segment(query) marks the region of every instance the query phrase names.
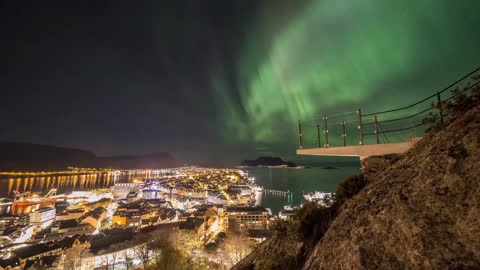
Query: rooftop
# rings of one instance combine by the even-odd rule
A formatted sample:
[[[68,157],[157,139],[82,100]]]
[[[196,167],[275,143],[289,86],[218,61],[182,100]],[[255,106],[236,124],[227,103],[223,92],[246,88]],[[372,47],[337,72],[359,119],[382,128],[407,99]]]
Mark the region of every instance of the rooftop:
[[[231,206],[233,207],[228,207],[226,211],[229,212],[263,212],[268,213],[267,209],[261,206]]]
[[[190,230],[194,230],[201,226],[205,221],[203,218],[193,218],[189,217],[185,222],[181,223],[180,224],[179,228],[182,229]]]

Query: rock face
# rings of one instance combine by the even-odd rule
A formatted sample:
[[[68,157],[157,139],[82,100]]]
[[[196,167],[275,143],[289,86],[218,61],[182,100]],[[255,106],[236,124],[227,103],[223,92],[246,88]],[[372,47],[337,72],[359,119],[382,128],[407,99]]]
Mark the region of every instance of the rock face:
[[[344,204],[322,240],[318,242],[302,269],[480,269],[480,107],[476,107],[438,133],[428,136],[420,141],[409,151],[393,162],[376,160],[366,161],[368,185],[359,193]]]
[[[378,156],[372,156],[368,158],[361,161],[363,173],[366,177],[368,181],[369,177],[371,179],[375,179],[376,175],[380,174],[382,172],[387,168],[399,160],[401,156],[398,154],[388,154],[390,155]]]

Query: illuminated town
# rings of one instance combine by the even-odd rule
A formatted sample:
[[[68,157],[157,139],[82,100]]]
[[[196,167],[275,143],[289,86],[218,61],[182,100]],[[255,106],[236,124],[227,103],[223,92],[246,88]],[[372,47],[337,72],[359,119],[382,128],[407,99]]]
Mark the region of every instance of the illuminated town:
[[[0,92],[0,270],[311,270],[480,269],[480,55],[479,50],[480,0],[450,1],[446,0],[360,1],[340,0],[112,1],[7,1],[0,2]]]
[[[258,205],[258,199],[264,189],[254,184],[254,178],[239,169],[217,169],[194,167],[181,167],[172,169],[119,171],[74,168],[56,174],[71,175],[78,173],[106,173],[112,176],[114,180],[108,188],[94,188],[87,190],[58,194],[57,188],[51,188],[43,194],[17,191],[18,185],[12,184],[13,199],[3,198],[1,204],[2,214],[0,218],[1,234],[0,243],[2,259],[0,269],[25,269],[34,264],[44,265],[50,268],[67,269],[70,263],[74,269],[133,269],[155,263],[155,250],[149,242],[155,234],[174,234],[186,244],[183,251],[188,260],[194,260],[196,265],[203,265],[207,268],[228,269],[249,253],[253,247],[271,235],[270,224],[276,219],[268,209]],[[130,182],[115,182],[123,175],[142,175],[144,179],[132,177]],[[229,246],[241,246],[243,242],[245,250],[239,255],[237,250],[229,250]],[[74,263],[68,255],[72,252],[83,253],[82,257],[76,254]],[[44,177],[44,173],[23,173],[23,175]],[[19,173],[5,173],[6,177]],[[48,183],[43,187],[50,187]]]

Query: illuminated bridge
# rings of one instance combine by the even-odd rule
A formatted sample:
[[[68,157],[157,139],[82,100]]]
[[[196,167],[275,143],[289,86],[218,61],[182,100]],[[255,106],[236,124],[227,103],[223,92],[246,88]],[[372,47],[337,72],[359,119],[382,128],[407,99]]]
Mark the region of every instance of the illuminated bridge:
[[[463,77],[442,90],[413,104],[404,107],[376,112],[363,113],[362,109],[333,115],[323,114],[322,118],[308,121],[298,121],[298,129],[299,147],[296,151],[297,155],[342,156],[357,156],[361,159],[373,155],[396,154],[404,153],[420,140],[427,127],[428,121],[424,121],[425,117],[442,123],[448,120],[449,116],[446,109],[446,102],[461,94],[469,95],[472,89],[478,89],[480,82],[480,67]],[[338,144],[331,144],[332,139]]]

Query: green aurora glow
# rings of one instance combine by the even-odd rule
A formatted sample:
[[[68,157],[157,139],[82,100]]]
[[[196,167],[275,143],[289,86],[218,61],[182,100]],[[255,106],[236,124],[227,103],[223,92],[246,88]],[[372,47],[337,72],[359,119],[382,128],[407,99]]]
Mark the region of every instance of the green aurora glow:
[[[318,0],[309,2],[298,12],[282,23],[281,29],[275,29],[276,19],[270,15],[260,14],[255,28],[260,30],[246,35],[244,50],[238,59],[236,87],[242,102],[237,105],[221,71],[211,74],[216,102],[221,109],[220,124],[225,137],[242,145],[248,144],[258,149],[274,149],[292,154],[297,142],[297,123],[299,119],[312,121],[306,123],[308,130],[305,138],[315,141],[314,120],[319,118],[324,111],[330,114],[357,109],[361,107],[365,112],[406,105],[434,92],[479,65],[478,43],[479,39],[478,20],[479,1],[441,1],[437,0],[377,1]],[[339,137],[333,137],[333,144],[341,142]]]

